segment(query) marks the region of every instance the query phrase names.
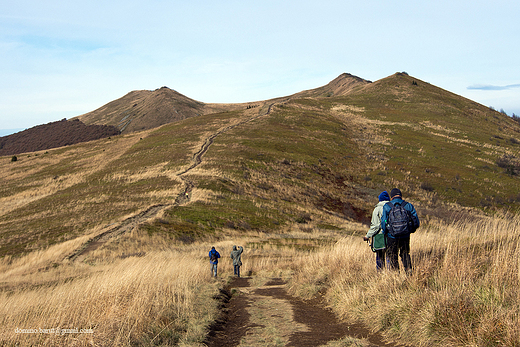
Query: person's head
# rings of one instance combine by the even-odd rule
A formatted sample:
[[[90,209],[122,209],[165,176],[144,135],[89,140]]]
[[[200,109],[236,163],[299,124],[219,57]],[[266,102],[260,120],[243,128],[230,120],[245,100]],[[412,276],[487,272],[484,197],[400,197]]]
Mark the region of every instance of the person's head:
[[[387,191],[382,191],[384,192],[380,193],[379,197],[378,197],[380,202],[383,201],[389,201],[390,199],[389,195]]]
[[[390,197],[392,199],[398,198],[400,199],[402,198],[402,194],[400,190],[398,188],[394,188],[391,190]]]
[[[214,245],[211,249],[211,250],[215,250],[215,249]]]
[[[233,250],[237,250],[237,246],[235,244],[233,247]]]

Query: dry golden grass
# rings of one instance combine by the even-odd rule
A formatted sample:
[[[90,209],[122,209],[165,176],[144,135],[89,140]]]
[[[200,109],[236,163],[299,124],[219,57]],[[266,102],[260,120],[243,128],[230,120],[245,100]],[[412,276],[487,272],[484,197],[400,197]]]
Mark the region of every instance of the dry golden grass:
[[[84,242],[84,238],[68,241],[16,259],[5,257],[0,265],[0,322],[2,326],[0,341],[8,345],[74,345],[117,346],[174,344],[200,346],[205,337],[207,327],[218,315],[217,303],[213,298],[233,272],[229,255],[233,245],[245,245],[242,271],[243,275],[252,275],[251,286],[261,286],[267,278],[279,277],[290,282],[290,292],[306,299],[321,292],[338,316],[351,321],[360,321],[391,339],[419,346],[515,346],[519,340],[520,266],[517,255],[520,250],[520,217],[506,215],[473,222],[461,222],[448,225],[432,220],[425,223],[412,238],[413,275],[409,276],[393,271],[376,272],[374,256],[358,234],[362,225],[346,224],[342,238],[338,240],[338,232],[319,229],[317,225],[294,225],[281,234],[251,233],[244,235],[235,230],[223,230],[220,241],[181,245],[159,234],[150,235],[137,229],[107,243],[90,253],[83,263],[63,261],[66,256]],[[222,255],[219,265],[219,280],[215,281],[210,275],[207,253],[213,244]],[[81,333],[74,330],[59,335],[41,329],[92,329],[93,333]],[[35,333],[21,333],[18,329],[36,329]],[[273,303],[256,303],[265,306]]]
[[[187,343],[196,344],[204,337],[206,325],[216,317],[217,309],[212,297],[217,291],[218,282],[210,281],[209,268],[202,252],[182,252],[171,250],[146,253],[143,257],[134,256],[112,260],[104,264],[89,266],[82,263],[66,264],[48,270],[43,277],[36,271],[31,274],[3,277],[3,290],[0,296],[1,307],[0,318],[2,329],[0,339],[3,345],[8,344],[55,346],[83,345],[114,346]],[[73,333],[57,334],[42,329],[76,329]],[[21,329],[33,329],[35,333],[20,333],[30,331]],[[81,329],[92,329],[82,334]],[[19,285],[22,280],[26,285]]]
[[[517,346],[520,339],[520,316],[520,263],[517,258],[520,251],[520,217],[507,215],[474,222],[463,222],[447,225],[437,222],[431,222],[421,227],[411,238],[411,253],[414,265],[414,272],[412,276],[392,271],[376,272],[374,255],[359,238],[345,238],[328,250],[303,258],[294,266],[295,270],[291,292],[303,296],[311,296],[326,289],[328,302],[338,315],[348,320],[361,321],[374,331],[379,331],[388,337],[416,346]]]
[[[255,247],[266,235],[252,233],[248,236],[239,235],[236,231],[229,231],[226,240],[212,243],[199,242],[188,245],[178,244],[164,236],[143,232],[138,229],[109,241],[90,253],[82,262],[72,262],[64,259],[94,234],[52,246],[45,250],[34,252],[18,258],[5,257],[0,264],[0,325],[0,345],[83,346],[178,345],[200,346],[206,335],[207,326],[218,316],[218,303],[213,298],[231,275],[233,271],[229,255],[234,244],[246,246],[243,261],[242,274],[253,274],[258,285],[268,277],[290,278],[290,262],[301,253],[295,245],[312,236],[304,233],[293,235],[293,241],[268,243],[260,247]],[[211,276],[207,253],[213,244],[222,255],[219,265],[219,280],[215,281]],[[277,235],[274,239],[285,240],[283,236]],[[314,238],[325,237],[325,233]]]

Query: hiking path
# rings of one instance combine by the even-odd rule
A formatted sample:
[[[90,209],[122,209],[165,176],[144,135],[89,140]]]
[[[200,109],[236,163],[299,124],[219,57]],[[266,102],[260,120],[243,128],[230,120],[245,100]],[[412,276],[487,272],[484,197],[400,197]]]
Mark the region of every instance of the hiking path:
[[[108,241],[131,231],[139,225],[155,217],[164,210],[176,206],[180,206],[190,202],[190,198],[194,183],[186,177],[186,174],[200,165],[203,157],[213,143],[216,137],[236,127],[270,114],[274,103],[272,103],[267,106],[266,112],[260,112],[256,115],[237,122],[222,128],[205,139],[199,150],[193,154],[190,165],[176,174],[183,182],[183,188],[172,204],[159,204],[148,207],[147,209],[118,223],[114,223],[107,226],[108,229],[91,238],[80,247],[67,256],[66,259],[73,261],[82,261],[86,258],[87,254],[98,248]]]
[[[380,335],[372,333],[361,324],[351,324],[339,321],[335,316],[332,311],[324,307],[321,299],[303,300],[292,296],[287,293],[285,282],[279,278],[266,279],[263,284],[253,286],[252,282],[260,282],[252,277],[233,278],[231,283],[223,288],[219,297],[223,304],[221,316],[212,326],[205,343],[208,347],[277,346],[320,346],[337,347],[341,346],[372,347],[377,346],[394,347],[398,345],[386,343]]]

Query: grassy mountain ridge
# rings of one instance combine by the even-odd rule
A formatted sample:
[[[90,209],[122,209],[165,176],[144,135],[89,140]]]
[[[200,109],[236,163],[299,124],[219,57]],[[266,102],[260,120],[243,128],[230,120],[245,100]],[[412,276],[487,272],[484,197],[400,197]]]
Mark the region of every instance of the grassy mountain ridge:
[[[191,117],[156,128],[29,155],[12,164],[5,157],[0,164],[0,175],[5,183],[0,190],[0,255],[15,255],[85,235],[93,235],[153,205],[169,206],[160,216],[141,225],[141,229],[181,242],[222,237],[229,230],[266,233],[279,232],[295,227],[304,230],[308,227],[349,231],[362,235],[380,191],[398,186],[417,207],[421,217],[436,216],[443,218],[466,208],[507,208],[517,210],[519,203],[518,178],[497,165],[497,161],[505,155],[518,156],[520,126],[507,116],[405,74],[397,74],[372,83],[360,81],[347,92],[339,95],[318,92],[255,103],[255,107],[232,105],[233,109]],[[213,139],[198,164],[185,173],[209,137]],[[189,191],[189,200],[178,204],[178,196]]]
[[[206,103],[194,100],[167,87],[163,87],[153,91],[145,90],[133,91],[91,112],[76,117],[87,124],[99,124],[116,126],[122,133],[127,133],[155,128],[162,125],[200,115],[247,108],[253,108],[263,106],[267,101],[233,104],[224,104]],[[278,101],[296,97],[343,95],[349,92],[354,88],[370,82],[346,73],[339,76],[325,86],[300,92],[290,96],[273,99]]]

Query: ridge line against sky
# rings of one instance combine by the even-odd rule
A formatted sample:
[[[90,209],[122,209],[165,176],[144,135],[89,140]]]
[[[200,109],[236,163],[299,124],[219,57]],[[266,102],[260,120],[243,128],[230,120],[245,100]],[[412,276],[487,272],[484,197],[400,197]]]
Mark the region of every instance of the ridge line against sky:
[[[174,0],[124,1],[69,1],[3,0],[0,4],[0,129],[26,128],[87,113],[134,90],[153,90],[165,85],[193,99],[208,103],[233,103],[263,100],[292,94],[325,85],[344,71],[373,82],[403,70],[415,77],[488,106],[504,110],[509,114],[520,114],[520,70],[518,66],[520,31],[517,21],[520,14],[520,3],[507,0],[441,1],[425,3],[408,0],[386,1],[279,1],[267,0],[260,2],[231,0],[219,3],[205,0],[179,1]]]

